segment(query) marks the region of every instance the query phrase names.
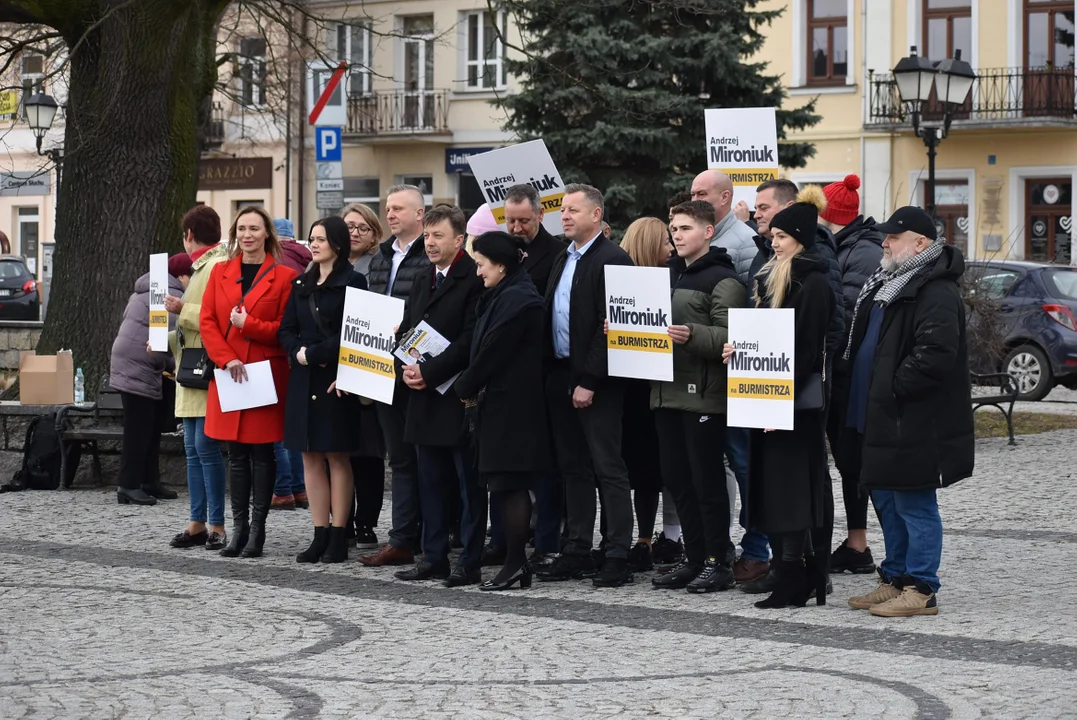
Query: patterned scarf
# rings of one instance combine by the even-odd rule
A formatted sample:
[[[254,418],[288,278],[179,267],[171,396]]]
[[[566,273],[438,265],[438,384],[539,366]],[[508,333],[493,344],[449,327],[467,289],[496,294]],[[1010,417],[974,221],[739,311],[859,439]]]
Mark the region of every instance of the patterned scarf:
[[[885,307],[897,298],[910,280],[920,271],[933,264],[942,255],[944,242],[936,241],[923,251],[904,262],[894,272],[888,272],[881,265],[865,283],[858,296],[843,357],[844,360],[849,360],[856,325],[856,321],[862,302],[871,295],[875,289],[881,287],[874,296],[874,301]]]

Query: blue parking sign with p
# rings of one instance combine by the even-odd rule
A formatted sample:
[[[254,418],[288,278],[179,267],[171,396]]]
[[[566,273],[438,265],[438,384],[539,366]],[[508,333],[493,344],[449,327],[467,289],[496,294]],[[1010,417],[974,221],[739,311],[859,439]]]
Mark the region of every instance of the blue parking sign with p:
[[[342,128],[338,127],[319,127],[315,129],[316,145],[316,162],[342,162]]]

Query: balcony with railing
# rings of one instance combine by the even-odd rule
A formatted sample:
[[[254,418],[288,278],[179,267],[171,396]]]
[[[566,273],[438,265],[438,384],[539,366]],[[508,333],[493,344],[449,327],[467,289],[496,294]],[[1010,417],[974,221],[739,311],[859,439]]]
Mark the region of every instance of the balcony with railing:
[[[1077,102],[1074,67],[1058,68],[1047,66],[1034,68],[995,68],[978,70],[968,101],[953,111],[954,125],[979,127],[1077,125]],[[901,100],[896,81],[891,74],[872,74],[870,80],[868,126],[883,129],[899,129],[911,124],[906,107]],[[942,122],[945,106],[933,96],[921,110],[921,121]]]
[[[223,103],[215,101],[212,106],[212,110],[209,119],[204,124],[202,131],[202,143],[203,151],[213,151],[219,149],[225,140],[225,116]]]
[[[352,95],[348,97],[348,123],[344,133],[363,137],[416,135],[421,134],[447,134],[449,130],[449,90],[394,90]]]

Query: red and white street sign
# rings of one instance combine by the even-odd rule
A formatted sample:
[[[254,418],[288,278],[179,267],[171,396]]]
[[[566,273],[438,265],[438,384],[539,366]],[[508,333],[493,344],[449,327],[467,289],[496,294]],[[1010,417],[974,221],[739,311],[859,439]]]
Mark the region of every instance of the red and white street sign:
[[[308,67],[308,99],[313,101],[308,119],[311,126],[343,126],[347,124],[347,97],[346,88],[340,85],[347,71],[347,64],[342,62],[334,69],[323,63],[311,63]]]

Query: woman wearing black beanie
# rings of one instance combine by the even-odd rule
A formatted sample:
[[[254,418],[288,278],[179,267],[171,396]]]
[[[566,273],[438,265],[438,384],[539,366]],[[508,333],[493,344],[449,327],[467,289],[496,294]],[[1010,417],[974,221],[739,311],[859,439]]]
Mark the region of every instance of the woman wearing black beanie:
[[[753,430],[750,443],[749,521],[770,537],[775,554],[778,582],[771,596],[755,605],[761,608],[803,607],[814,588],[818,604],[825,604],[826,575],[817,572],[808,577],[804,556],[812,554],[810,530],[824,525],[828,476],[824,426],[824,377],[826,332],[834,309],[834,297],[827,278],[828,261],[811,250],[817,236],[818,213],[827,202],[820,188],[809,186],[798,195],[798,202],[778,213],[770,223],[774,255],[756,276],[755,301],[756,307],[793,309],[795,313],[794,396],[794,429],[790,431]],[[727,343],[724,353],[726,363],[735,350]]]
[[[546,468],[546,424],[542,377],[543,302],[522,262],[526,255],[522,240],[501,231],[479,235],[472,247],[478,273],[487,289],[479,301],[469,365],[455,383],[455,391],[466,404],[477,449],[479,473],[491,492],[498,495],[506,544],[506,561],[497,576],[479,587],[485,591],[509,590],[518,580],[522,589],[531,586],[532,574],[524,556],[531,516],[530,493],[537,472]]]

